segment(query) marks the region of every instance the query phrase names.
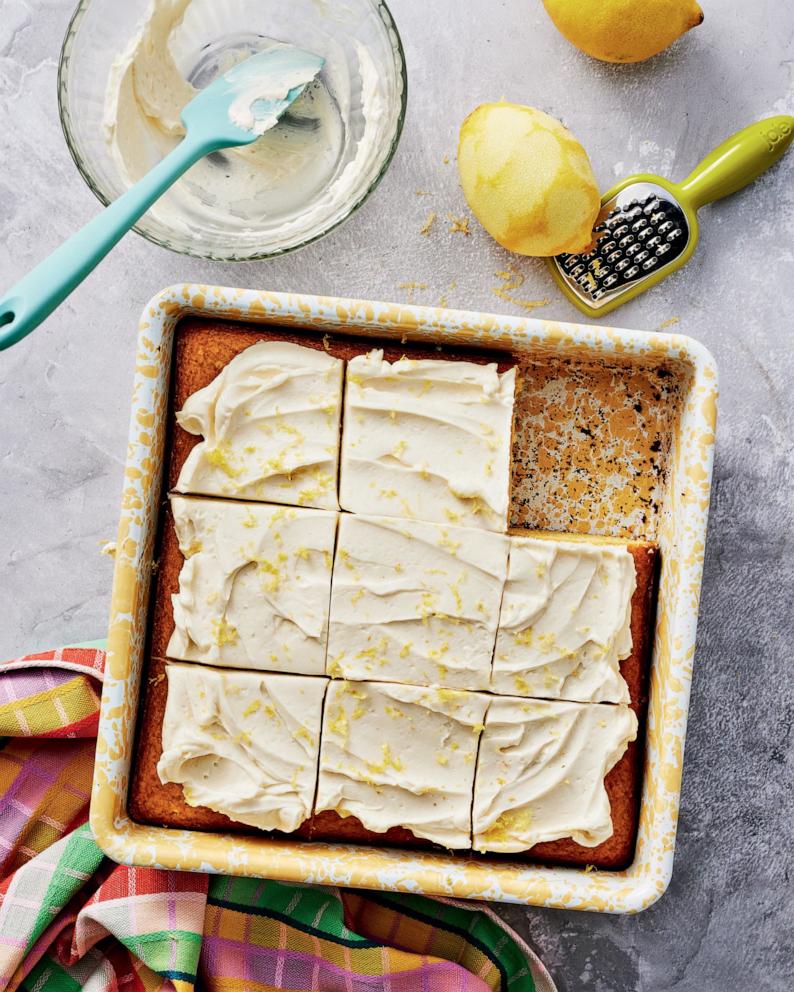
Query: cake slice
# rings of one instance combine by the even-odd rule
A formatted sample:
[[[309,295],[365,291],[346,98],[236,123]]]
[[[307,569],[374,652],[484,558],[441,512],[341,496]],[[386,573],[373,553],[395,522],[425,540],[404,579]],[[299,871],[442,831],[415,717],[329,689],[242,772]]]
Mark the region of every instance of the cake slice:
[[[392,363],[384,359],[381,349],[351,359],[347,368],[340,482],[340,504],[347,511],[466,525],[498,531],[506,531],[510,489],[512,432],[516,368],[500,374],[495,363],[483,365],[470,362],[402,358]]]
[[[334,677],[485,690],[489,684],[499,607],[507,569],[508,537],[491,532],[424,522],[410,522],[389,518],[341,514],[331,596],[327,674]]]
[[[162,753],[156,766],[161,783],[179,783],[188,805],[214,810],[236,821],[266,830],[294,831],[311,815],[316,781],[323,700],[327,685],[327,679],[237,671],[224,671],[197,665],[169,663],[166,668],[168,692],[162,730]]]
[[[632,655],[632,605],[637,582],[636,560],[625,545],[535,537],[510,537],[510,557],[496,641],[491,687],[496,693],[585,701],[629,702],[629,688],[620,671],[620,662]]]
[[[612,836],[613,826],[610,799],[603,781],[637,735],[638,720],[628,706],[525,699],[514,697],[493,697],[487,714],[477,762],[473,809],[473,846],[476,851],[511,853],[528,851],[537,844],[568,838],[585,848],[594,848]]]
[[[489,700],[485,694],[381,683],[332,681],[329,686],[324,713],[318,785],[315,812],[332,811],[342,818],[354,817],[369,832],[381,835],[396,827],[448,848],[469,848],[471,836],[471,803],[477,747]]]
[[[172,595],[173,627],[165,654],[171,658],[208,664],[321,676],[325,671],[328,614],[337,512],[178,496],[171,496],[171,513],[183,560],[179,576],[179,590]],[[155,630],[155,639],[160,638],[161,619]]]
[[[188,433],[204,438],[190,452],[179,473],[176,491],[330,509],[338,509],[337,486],[342,388],[344,363],[323,351],[283,341],[262,340],[238,353],[209,385],[190,395],[176,416],[177,424]]]

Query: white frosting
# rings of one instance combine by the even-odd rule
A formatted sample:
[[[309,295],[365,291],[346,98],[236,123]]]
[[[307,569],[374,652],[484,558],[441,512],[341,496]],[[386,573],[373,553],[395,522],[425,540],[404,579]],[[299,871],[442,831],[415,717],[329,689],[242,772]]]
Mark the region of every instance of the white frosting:
[[[379,683],[331,681],[324,714],[316,810],[334,810],[343,816],[355,815],[368,830],[381,833],[395,826],[403,826],[419,836],[450,848],[469,848],[471,836],[471,802],[477,746],[489,698],[484,694]]]
[[[260,341],[236,355],[209,385],[190,396],[176,416],[181,428],[205,439],[193,448],[182,468],[176,487],[177,491],[335,509],[337,505],[337,483],[343,362],[322,351],[285,342]]]
[[[151,209],[149,215],[172,232],[202,240],[228,240],[231,233],[239,234],[246,252],[271,251],[305,241],[337,223],[376,178],[396,127],[399,99],[392,94],[369,50],[355,38],[341,43],[339,25],[331,26],[335,11],[317,7],[312,45],[327,60],[321,78],[310,84],[278,124],[250,146],[228,150],[196,163]],[[138,181],[175,147],[185,133],[179,114],[198,92],[184,74],[202,66],[211,47],[222,71],[246,53],[239,45],[241,11],[235,10],[232,24],[206,0],[151,0],[139,30],[116,59],[108,76],[104,116],[105,138],[113,163],[126,187]],[[242,95],[233,112],[236,122],[247,128],[265,124],[250,113],[252,98],[263,95],[254,88]],[[243,29],[259,35],[264,49],[279,43],[263,37],[258,25],[248,22]]]
[[[186,559],[179,576],[179,592],[172,596],[175,629],[167,648],[168,657],[211,664],[316,675],[324,675],[332,562],[337,519],[334,512],[171,496],[171,506],[180,548]]]
[[[393,363],[386,362],[380,349],[348,362],[340,487],[340,503],[345,510],[465,525],[500,531],[506,530],[511,470],[511,437],[515,382],[515,368],[499,375],[496,364],[482,365],[460,361],[401,359]]]
[[[105,127],[113,132],[113,139],[133,129],[138,117],[155,121],[164,133],[181,137],[185,133],[180,117],[183,107],[192,100],[197,91],[179,72],[168,44],[171,33],[180,23],[191,0],[152,0],[139,31],[112,65],[107,89]],[[134,154],[134,148],[117,146],[114,151],[125,154]]]
[[[311,815],[315,789],[323,698],[328,680],[222,670],[188,664],[167,665],[168,695],[162,731],[163,751],[157,767],[161,781],[181,784],[187,804],[214,809],[237,821],[267,830],[293,831]]]
[[[506,697],[492,697],[478,755],[473,808],[474,849],[482,851],[522,852],[541,842],[570,837],[583,846],[592,847],[606,840],[613,832],[609,798],[603,780],[625,751],[629,741],[636,739],[637,718],[627,706],[619,706],[530,700]]]
[[[629,702],[628,688],[620,673],[619,661],[632,654],[631,603],[636,584],[635,560],[625,547],[533,538],[513,537],[496,642],[491,688],[497,693],[596,702]]]
[[[492,532],[423,522],[341,514],[334,572],[329,631],[328,674],[351,679],[372,679],[424,685],[442,685],[459,688],[480,689],[488,688],[501,595],[507,571],[508,538]]]
[[[225,80],[233,85],[236,95],[229,107],[228,117],[237,127],[261,136],[276,124],[283,109],[281,105],[293,89],[304,87],[316,77],[319,68],[307,68],[305,64],[294,67],[288,72],[280,67],[271,67],[269,63],[262,70],[252,71],[246,64],[230,69],[224,76]],[[280,48],[288,48],[291,46],[274,46]],[[266,106],[268,113],[263,112]]]

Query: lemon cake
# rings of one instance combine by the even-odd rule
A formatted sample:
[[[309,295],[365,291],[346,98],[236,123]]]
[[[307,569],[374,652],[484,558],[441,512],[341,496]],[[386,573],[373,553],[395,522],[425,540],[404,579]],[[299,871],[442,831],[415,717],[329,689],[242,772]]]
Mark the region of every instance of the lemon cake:
[[[471,806],[477,748],[489,699],[486,694],[382,683],[330,681],[323,720],[316,812],[331,810],[343,818],[354,817],[366,830],[379,835],[398,825],[417,837],[451,848],[469,848],[471,833]]]
[[[180,784],[186,803],[220,812],[239,822],[265,830],[294,831],[311,816],[316,782],[322,709],[327,679],[223,670],[181,663],[169,663],[166,668],[168,691],[162,729],[162,752],[156,767],[161,782]]]
[[[642,749],[658,548],[652,542],[579,538],[575,535],[507,531],[507,520],[521,520],[525,488],[511,493],[511,474],[522,462],[527,410],[544,401],[539,392],[527,393],[520,356],[384,342],[382,351],[344,331],[326,335],[267,324],[258,326],[188,319],[176,336],[165,485],[180,490],[189,476],[208,488],[165,501],[157,545],[153,608],[129,798],[132,819],[192,830],[274,831],[302,839],[426,848],[438,845],[478,857],[619,869],[632,863],[642,783]],[[348,362],[341,449],[339,388]],[[342,510],[336,513],[337,458]],[[525,426],[513,438],[514,417]]]
[[[172,631],[165,652],[168,658],[209,664],[312,675],[324,675],[332,565],[338,513],[274,505],[172,496],[171,512],[183,562],[179,571],[178,591],[172,594]]]
[[[175,487],[178,492],[247,499],[329,509],[337,509],[337,475],[344,362],[322,351],[285,341],[260,340],[237,354],[208,385],[190,395],[176,414],[177,425],[187,432],[203,439],[191,449],[180,471]]]
[[[620,671],[620,662],[632,654],[631,614],[636,582],[635,561],[627,546],[512,536],[510,540],[510,557],[496,640],[491,688],[497,693],[570,700],[628,703],[629,688]]]
[[[473,849],[482,852],[518,853],[533,848],[536,844],[566,838],[585,848],[593,848],[614,835],[610,798],[603,782],[637,735],[638,720],[628,706],[525,699],[514,697],[491,697],[479,750],[473,800]]]
[[[327,675],[346,678],[473,689],[488,689],[501,598],[507,571],[508,537],[484,530],[383,517],[342,514],[334,567],[330,614]]]
[[[483,365],[465,361],[429,360],[404,357],[390,363],[379,349],[352,358],[347,365],[340,479],[340,505],[347,511],[472,526],[497,531],[506,531],[510,492],[512,432],[516,368],[500,373],[495,363]]]

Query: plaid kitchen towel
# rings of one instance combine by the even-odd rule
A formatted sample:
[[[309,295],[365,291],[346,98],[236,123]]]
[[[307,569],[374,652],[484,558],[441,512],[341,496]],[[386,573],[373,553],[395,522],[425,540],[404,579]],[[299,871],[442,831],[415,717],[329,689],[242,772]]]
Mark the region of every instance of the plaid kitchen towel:
[[[116,865],[104,857],[92,839],[87,820],[104,653],[99,648],[65,648],[0,664],[0,989],[33,992],[153,992],[157,990],[224,992],[376,992],[554,992],[553,982],[533,952],[488,909],[411,895],[364,892]]]

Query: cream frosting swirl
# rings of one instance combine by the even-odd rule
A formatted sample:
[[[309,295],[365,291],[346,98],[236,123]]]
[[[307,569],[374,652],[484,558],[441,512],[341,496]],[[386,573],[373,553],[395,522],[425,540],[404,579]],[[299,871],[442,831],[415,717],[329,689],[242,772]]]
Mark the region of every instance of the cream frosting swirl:
[[[209,385],[190,396],[176,416],[178,424],[189,433],[204,437],[191,451],[180,472],[177,491],[332,509],[337,509],[337,479],[343,362],[319,350],[279,341],[261,341],[238,353]]]
[[[376,178],[396,126],[399,105],[377,52],[340,29],[338,9],[315,9],[312,48],[327,59],[321,78],[310,84],[275,127],[249,146],[225,150],[198,162],[150,209],[149,216],[167,230],[159,235],[176,233],[205,245],[209,241],[237,242],[247,254],[297,245],[338,223]],[[246,20],[243,3],[220,8],[213,0],[150,0],[137,31],[111,66],[106,87],[103,130],[110,159],[125,186],[138,181],[178,144],[185,132],[180,114],[198,92],[190,80],[201,86],[251,52],[239,32],[244,29],[262,50],[279,44],[261,32],[270,19],[266,11],[249,10]],[[249,124],[245,111],[240,123]]]
[[[508,537],[488,531],[431,523],[343,514],[340,523],[332,587],[327,674],[352,679],[367,679],[471,689],[488,689],[499,607],[507,569]]]
[[[157,768],[161,781],[181,784],[188,805],[211,808],[237,821],[268,830],[293,831],[311,815],[315,789],[323,699],[328,681],[324,679],[235,671],[222,671],[197,665],[167,664],[168,694],[162,732],[163,750]]]
[[[499,375],[496,364],[481,365],[463,361],[415,360],[404,357],[393,363],[386,361],[380,349],[350,360],[347,371],[340,490],[341,506],[349,511],[473,526],[498,531],[506,530],[510,484],[512,423],[516,373],[514,368]]]
[[[333,810],[344,816],[356,816],[367,829],[380,833],[400,825],[421,837],[450,848],[469,848],[471,837],[471,803],[477,746],[489,700],[485,694],[381,683],[332,681],[329,686],[324,715],[316,811]]]
[[[554,539],[512,537],[507,581],[505,585],[495,651],[491,688],[498,693],[595,702],[629,702],[628,688],[620,673],[619,661],[632,654],[631,603],[637,581],[633,557],[625,547]]]
[[[593,847],[606,840],[613,832],[610,802],[603,780],[637,735],[637,717],[627,706],[492,697],[478,755],[473,808],[474,849],[484,851],[512,853],[527,850],[537,843],[570,837],[582,846]]]
[[[318,675],[324,675],[332,562],[337,524],[337,512],[171,496],[171,507],[179,545],[185,559],[179,578],[179,592],[172,597],[175,628],[167,648],[169,658],[220,665]]]

